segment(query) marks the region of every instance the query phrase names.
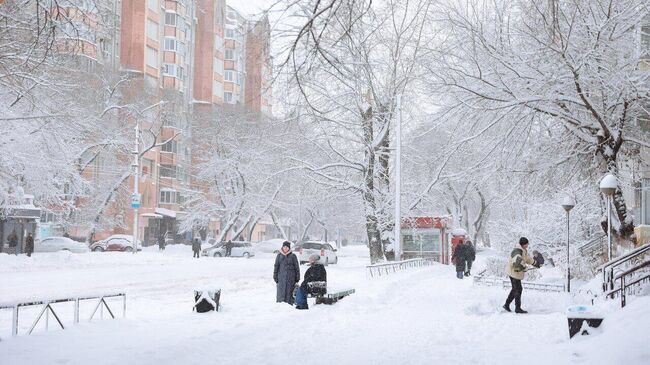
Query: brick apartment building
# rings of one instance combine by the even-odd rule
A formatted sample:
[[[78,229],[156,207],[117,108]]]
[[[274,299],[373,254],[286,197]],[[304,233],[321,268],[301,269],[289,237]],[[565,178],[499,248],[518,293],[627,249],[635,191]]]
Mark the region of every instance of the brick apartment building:
[[[138,88],[124,92],[125,98],[139,98],[144,92],[176,100],[174,113],[167,115],[149,115],[144,123],[161,130],[157,142],[169,141],[144,153],[140,162],[139,191],[142,195],[139,216],[139,237],[146,244],[153,244],[161,233],[170,232],[177,243],[190,239],[192,234],[178,235],[177,219],[183,212],[184,192],[193,187],[191,181],[192,165],[200,160],[197,136],[191,136],[193,127],[185,116],[205,110],[236,107],[249,111],[271,115],[270,75],[272,66],[269,51],[270,30],[266,18],[252,20],[221,0],[108,0],[101,5],[113,9],[113,23],[111,29],[100,28],[93,18],[97,8],[89,5],[78,18],[75,28],[84,29],[88,36],[84,38],[82,54],[88,59],[90,69],[95,62],[118,70],[137,82]],[[134,182],[132,176],[124,183],[120,193],[105,214],[117,217],[120,224],[111,229],[98,230],[94,236],[95,240],[104,238],[112,234],[133,233],[133,211],[130,207],[130,194]],[[105,160],[99,159],[84,172],[89,179],[101,178],[103,169],[107,169]],[[88,227],[69,227],[68,232],[73,237],[87,237]],[[62,234],[51,229],[46,229],[48,235]],[[118,158],[120,163],[129,163],[127,158]],[[219,222],[215,222],[214,230],[218,231]],[[48,228],[48,222],[44,219],[43,225]]]

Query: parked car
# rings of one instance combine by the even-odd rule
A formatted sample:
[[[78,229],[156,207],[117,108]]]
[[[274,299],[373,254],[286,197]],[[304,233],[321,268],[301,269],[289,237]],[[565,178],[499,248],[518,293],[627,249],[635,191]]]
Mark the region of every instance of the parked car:
[[[77,253],[82,253],[89,252],[89,248],[87,244],[83,242],[78,242],[66,237],[60,237],[54,236],[52,237],[48,237],[44,239],[36,241],[34,247],[34,252],[48,252],[67,251]]]
[[[231,252],[231,257],[242,257],[249,258],[255,255],[255,251],[250,242],[244,241],[232,241],[233,245]],[[221,242],[211,247],[203,250],[202,251],[202,256],[219,257],[224,257],[226,252],[225,242]]]
[[[134,248],[133,247],[133,236],[129,235],[113,235],[105,239],[98,241],[94,243],[90,246],[90,250],[96,252],[111,251],[115,251],[132,252]],[[142,244],[140,240],[138,240],[138,250],[141,250]]]
[[[320,261],[324,265],[333,264],[337,264],[338,262],[337,250],[332,247],[329,243],[320,241],[309,241],[301,243],[295,246],[294,251],[297,254],[300,265],[309,261],[309,256],[315,254],[319,254],[321,257]]]
[[[255,250],[259,252],[271,253],[275,253],[275,254],[279,253],[283,244],[285,240],[283,239],[269,239],[271,240],[262,241],[256,244],[255,245]]]

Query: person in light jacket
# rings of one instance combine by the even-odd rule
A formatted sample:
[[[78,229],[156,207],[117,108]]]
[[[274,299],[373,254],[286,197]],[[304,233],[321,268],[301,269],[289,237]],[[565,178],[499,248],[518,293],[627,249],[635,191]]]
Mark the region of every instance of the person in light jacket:
[[[530,257],[527,250],[529,243],[528,239],[525,237],[521,237],[519,241],[519,246],[514,248],[511,252],[507,268],[508,275],[511,282],[512,288],[503,307],[506,311],[510,312],[510,305],[514,299],[516,313],[528,313],[521,308],[521,297],[523,290],[522,283],[526,269],[526,265],[531,265],[538,268],[540,265]]]
[[[285,302],[294,305],[293,293],[295,286],[300,280],[300,271],[298,259],[295,254],[291,252],[290,243],[291,242],[285,241],[282,246],[281,251],[277,254],[274,266],[273,278],[276,284],[276,302]]]

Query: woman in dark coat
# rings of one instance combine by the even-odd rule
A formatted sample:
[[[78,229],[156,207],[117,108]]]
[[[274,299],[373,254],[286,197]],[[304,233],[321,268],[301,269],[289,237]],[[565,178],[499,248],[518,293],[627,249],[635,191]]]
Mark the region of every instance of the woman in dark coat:
[[[467,267],[465,271],[465,276],[470,276],[471,274],[472,263],[475,261],[475,257],[476,253],[473,243],[469,240],[467,240],[465,244],[466,246],[466,261]]]
[[[293,295],[295,284],[299,282],[300,278],[300,271],[298,259],[295,254],[290,251],[290,242],[284,241],[281,251],[276,257],[274,268],[273,278],[277,285],[276,302],[285,302],[291,304],[294,302]]]
[[[456,270],[457,278],[463,279],[464,275],[467,257],[467,252],[466,247],[464,242],[460,242],[456,247],[452,255],[452,262],[456,265]]]

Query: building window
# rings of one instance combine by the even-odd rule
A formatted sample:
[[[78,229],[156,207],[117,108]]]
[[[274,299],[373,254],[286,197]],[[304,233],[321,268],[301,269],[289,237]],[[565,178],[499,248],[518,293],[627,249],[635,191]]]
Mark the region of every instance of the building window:
[[[162,189],[160,192],[160,200],[159,202],[163,204],[175,204],[177,201],[178,196],[178,192],[174,190],[166,189]]]
[[[640,194],[637,195],[640,202],[636,205],[639,207],[640,213],[639,215],[640,217],[638,224],[645,225],[650,225],[650,178],[641,179],[640,190]]]
[[[214,72],[220,74],[218,75],[223,75],[224,71],[224,64],[223,60],[216,58],[214,60]]]
[[[220,82],[216,80],[213,83],[213,94],[220,97],[223,95],[223,84]]]
[[[234,50],[230,49],[226,49],[225,52],[225,59],[228,60],[234,60]]]
[[[177,153],[178,149],[176,140],[170,140],[161,146],[161,151],[166,152]]]
[[[154,68],[158,68],[158,52],[153,48],[147,46],[146,49],[146,65]]]
[[[226,70],[224,74],[224,77],[225,81],[229,81],[232,82],[234,81],[233,72],[234,71]]]
[[[182,78],[183,70],[183,68],[175,64],[163,64],[162,67],[162,71],[164,75],[169,76],[180,78]]]
[[[176,51],[178,48],[178,43],[176,39],[174,38],[169,37],[165,37],[164,42],[164,50],[169,51]]]
[[[223,50],[223,38],[218,35],[215,35],[215,49],[220,51]]]
[[[239,85],[243,84],[242,83],[243,76],[241,72],[238,72],[237,75],[237,84]]]
[[[176,178],[177,174],[177,170],[175,165],[171,165],[161,164],[160,167],[160,177]]]
[[[233,99],[233,94],[230,92],[224,92],[224,101],[228,103],[232,103]]]
[[[640,34],[641,40],[641,52],[642,58],[647,60],[650,59],[650,24],[646,24],[641,26],[641,36]]]
[[[157,12],[158,10],[158,0],[148,0],[148,7],[149,9]]]
[[[165,25],[172,26],[176,26],[178,22],[178,14],[169,12],[166,12],[165,15]]]
[[[228,39],[234,39],[235,37],[235,33],[234,29],[226,29],[225,33],[225,37]]]
[[[159,37],[158,36],[158,24],[153,21],[149,19],[147,19],[147,37],[154,40],[158,41]]]

